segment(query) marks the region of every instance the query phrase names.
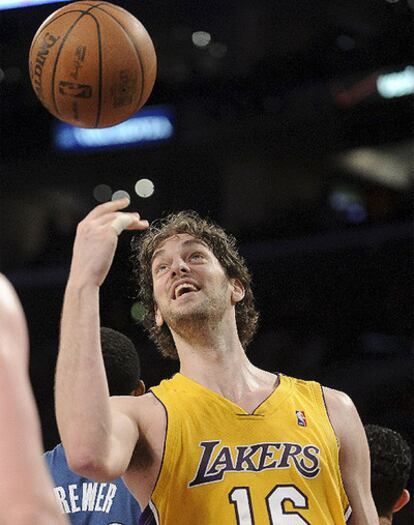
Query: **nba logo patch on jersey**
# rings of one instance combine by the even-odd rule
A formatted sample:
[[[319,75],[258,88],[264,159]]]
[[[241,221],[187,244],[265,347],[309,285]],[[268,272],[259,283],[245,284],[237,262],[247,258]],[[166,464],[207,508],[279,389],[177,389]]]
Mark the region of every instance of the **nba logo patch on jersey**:
[[[304,411],[296,410],[296,412],[297,422],[299,426],[306,427],[307,425],[307,423],[305,413]]]

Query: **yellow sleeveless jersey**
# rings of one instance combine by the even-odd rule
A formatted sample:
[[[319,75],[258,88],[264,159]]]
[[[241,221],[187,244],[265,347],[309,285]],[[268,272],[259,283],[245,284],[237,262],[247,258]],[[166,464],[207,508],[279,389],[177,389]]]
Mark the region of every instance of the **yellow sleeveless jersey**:
[[[321,387],[318,383],[299,380],[281,375],[279,386],[251,415],[230,401],[179,373],[151,389],[167,411],[167,428],[164,452],[160,473],[149,504],[140,523],[166,525],[336,525],[346,524],[351,512],[339,470],[337,441],[327,415]]]

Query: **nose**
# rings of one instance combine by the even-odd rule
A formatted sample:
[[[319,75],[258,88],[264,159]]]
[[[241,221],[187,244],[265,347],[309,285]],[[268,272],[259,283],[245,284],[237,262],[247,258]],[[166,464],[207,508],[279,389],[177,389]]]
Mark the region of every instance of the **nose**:
[[[174,278],[178,275],[185,274],[189,272],[189,268],[185,261],[184,261],[181,257],[174,260],[172,265],[171,268],[171,273]]]

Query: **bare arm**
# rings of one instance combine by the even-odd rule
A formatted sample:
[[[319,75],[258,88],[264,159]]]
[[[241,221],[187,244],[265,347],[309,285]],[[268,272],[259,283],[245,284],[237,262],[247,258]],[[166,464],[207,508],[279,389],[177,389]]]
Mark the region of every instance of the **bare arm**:
[[[59,430],[70,467],[85,477],[100,479],[112,479],[122,474],[127,467],[138,437],[138,427],[132,416],[118,404],[116,409],[111,409],[109,394],[100,344],[99,290],[110,269],[117,244],[117,233],[126,228],[139,230],[147,227],[149,223],[140,220],[138,214],[120,212],[128,203],[126,199],[98,205],[78,226],[74,247],[70,274],[65,294],[61,323],[60,346],[56,374],[56,413]]]
[[[339,458],[342,477],[345,489],[349,499],[352,510],[350,525],[378,525],[379,521],[371,493],[370,472],[370,459],[368,445],[364,429],[356,409],[352,401],[346,394],[324,387],[324,392],[329,416],[340,446]]]
[[[58,508],[53,493],[52,484],[42,457],[41,431],[35,403],[30,385],[27,367],[28,347],[28,339],[25,318],[18,298],[8,281],[0,274],[0,428],[2,429],[0,437],[0,467],[3,474],[0,478],[0,523],[41,523],[45,525],[65,525],[67,521]]]

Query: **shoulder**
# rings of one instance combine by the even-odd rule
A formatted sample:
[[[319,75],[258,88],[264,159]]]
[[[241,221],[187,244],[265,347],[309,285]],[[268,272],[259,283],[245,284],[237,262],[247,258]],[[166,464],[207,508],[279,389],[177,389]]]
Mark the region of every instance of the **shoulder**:
[[[352,441],[352,436],[355,436],[354,431],[358,429],[359,432],[361,426],[361,422],[356,408],[351,398],[344,392],[326,387],[322,387],[324,397],[328,416],[341,447],[350,441]]]
[[[322,385],[322,390],[328,410],[330,409],[334,410],[338,410],[342,413],[348,411],[352,411],[355,407],[353,402],[351,398],[344,392],[323,386]]]
[[[154,394],[150,391],[145,394],[141,396],[136,397],[127,395],[123,396],[112,396],[110,399],[111,406],[115,409],[123,412],[144,413],[149,410],[156,410],[162,408],[162,404]]]
[[[157,397],[150,392],[138,397],[130,396],[114,396],[110,398],[110,401],[112,409],[125,415],[126,415],[136,423],[141,431],[149,425],[153,426],[165,425],[166,419],[166,415],[164,407]]]

